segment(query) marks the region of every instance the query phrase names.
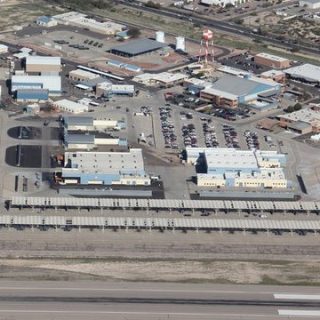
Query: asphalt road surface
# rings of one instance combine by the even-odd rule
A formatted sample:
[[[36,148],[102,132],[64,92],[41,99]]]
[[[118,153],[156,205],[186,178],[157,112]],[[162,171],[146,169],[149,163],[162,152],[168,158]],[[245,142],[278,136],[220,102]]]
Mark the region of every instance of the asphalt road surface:
[[[201,320],[214,319],[228,320],[239,319],[255,320],[286,319],[320,319],[320,299],[319,288],[260,286],[247,286],[182,284],[106,282],[44,282],[16,282],[0,281],[0,319],[93,319],[141,319],[186,319],[197,319]]]

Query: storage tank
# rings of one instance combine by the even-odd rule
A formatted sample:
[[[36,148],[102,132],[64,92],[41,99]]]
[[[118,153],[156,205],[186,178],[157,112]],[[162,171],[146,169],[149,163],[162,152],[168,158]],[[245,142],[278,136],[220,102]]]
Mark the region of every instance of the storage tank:
[[[186,51],[185,50],[185,38],[183,37],[176,37],[176,50]]]
[[[161,43],[165,43],[165,33],[162,31],[157,31],[156,34],[156,41]]]

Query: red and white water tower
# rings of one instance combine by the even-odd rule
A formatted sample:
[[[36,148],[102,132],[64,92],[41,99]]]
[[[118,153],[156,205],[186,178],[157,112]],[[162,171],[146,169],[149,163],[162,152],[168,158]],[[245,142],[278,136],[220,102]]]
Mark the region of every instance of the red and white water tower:
[[[213,37],[213,33],[211,30],[207,29],[205,29],[202,34],[200,51],[199,54],[199,63],[204,63],[204,65],[207,65],[210,57],[211,62],[215,61],[214,60],[214,56]]]

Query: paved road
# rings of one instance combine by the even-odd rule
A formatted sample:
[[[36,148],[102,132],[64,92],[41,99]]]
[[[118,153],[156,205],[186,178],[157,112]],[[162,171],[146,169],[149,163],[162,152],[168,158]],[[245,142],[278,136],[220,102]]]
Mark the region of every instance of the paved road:
[[[14,282],[2,281],[0,287],[0,319],[7,319],[114,319],[197,319],[201,320],[210,319],[259,319],[266,320],[283,318],[278,312],[296,312],[313,314],[317,315],[320,309],[320,297],[318,288],[290,287],[237,286],[183,284],[141,283],[87,282]],[[296,320],[306,319],[303,317],[295,317]]]

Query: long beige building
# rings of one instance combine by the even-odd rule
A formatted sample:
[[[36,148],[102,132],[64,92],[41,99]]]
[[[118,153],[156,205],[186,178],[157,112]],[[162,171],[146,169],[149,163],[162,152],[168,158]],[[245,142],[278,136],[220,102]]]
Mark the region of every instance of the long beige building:
[[[27,57],[26,58],[26,73],[49,74],[59,74],[61,71],[61,58],[59,57],[43,56],[29,56]]]

